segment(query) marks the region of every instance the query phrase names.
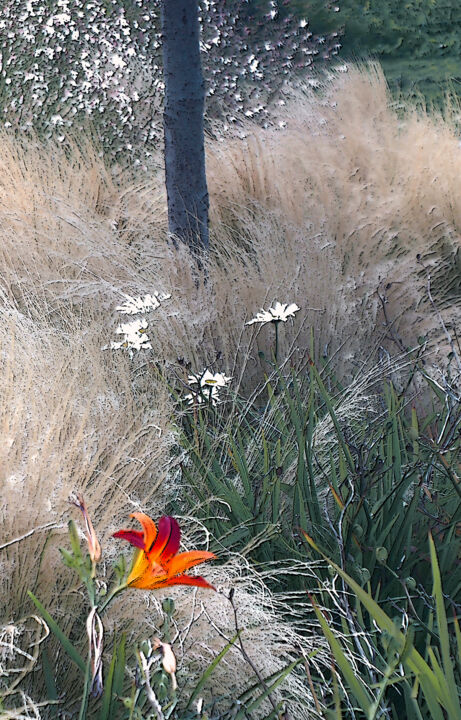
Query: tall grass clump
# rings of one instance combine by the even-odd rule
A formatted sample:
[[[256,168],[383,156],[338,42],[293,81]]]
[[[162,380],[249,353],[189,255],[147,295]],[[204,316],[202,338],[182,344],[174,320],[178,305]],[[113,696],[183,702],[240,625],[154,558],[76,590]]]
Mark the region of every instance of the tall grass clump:
[[[105,318],[120,301],[122,292],[138,296],[155,289],[172,293],[167,322],[156,323],[155,356],[171,362],[185,355],[199,367],[221,352],[228,374],[234,375],[234,365],[241,371],[254,337],[237,329],[267,301],[294,298],[303,309],[304,321],[296,334],[287,329],[282,342],[285,356],[292,346],[302,355],[309,346],[310,328],[315,328],[318,351],[332,357],[341,347],[341,368],[350,370],[365,342],[371,348],[385,336],[388,350],[411,348],[418,336],[428,336],[443,354],[445,340],[428,292],[451,328],[459,301],[458,269],[459,210],[456,189],[461,160],[454,126],[447,120],[393,107],[380,71],[351,68],[330,81],[321,93],[290,97],[283,109],[288,127],[279,130],[248,127],[244,138],[227,135],[208,143],[208,173],[210,186],[212,247],[208,261],[208,283],[198,287],[189,255],[171,250],[166,241],[166,214],[160,154],[145,173],[137,168],[110,170],[91,148],[78,143],[45,146],[4,136],[1,153],[2,178],[1,233],[3,283],[10,299],[30,314],[55,313],[55,322],[70,309],[79,317],[80,307],[90,301]],[[255,384],[263,366],[255,356],[246,366],[245,382]],[[263,327],[257,338],[257,349],[270,355],[271,334]]]

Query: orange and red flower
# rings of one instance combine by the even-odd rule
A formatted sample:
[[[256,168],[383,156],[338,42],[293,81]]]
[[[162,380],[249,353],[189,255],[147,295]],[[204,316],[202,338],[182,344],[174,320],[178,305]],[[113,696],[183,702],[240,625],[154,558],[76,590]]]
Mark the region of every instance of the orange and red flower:
[[[151,518],[143,513],[138,512],[130,515],[138,520],[142,527],[142,531],[132,530],[121,530],[115,533],[114,537],[126,540],[139,550],[134,559],[132,568],[126,582],[126,586],[142,589],[154,589],[174,585],[190,585],[216,589],[201,576],[193,576],[185,574],[187,570],[203,562],[215,558],[214,553],[203,551],[193,551],[178,553],[180,542],[180,528],[174,517],[164,516],[159,519],[158,532],[154,522]]]

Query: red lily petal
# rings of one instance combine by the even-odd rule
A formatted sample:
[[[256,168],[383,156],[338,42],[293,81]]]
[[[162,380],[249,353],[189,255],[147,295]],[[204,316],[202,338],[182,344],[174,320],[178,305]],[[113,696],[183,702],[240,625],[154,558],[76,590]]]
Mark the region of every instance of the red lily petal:
[[[140,512],[134,512],[130,516],[135,518],[141,525],[143,529],[144,541],[143,549],[147,552],[149,548],[153,545],[157,535],[157,530],[156,526],[154,522],[149,516],[144,513]]]
[[[143,552],[143,556],[145,559],[145,563],[141,558],[134,566],[126,583],[131,587],[142,589],[156,589],[165,585],[168,580],[167,574],[160,565],[150,565],[146,555]]]
[[[145,574],[149,572],[150,568],[150,564],[147,557],[146,553],[142,550],[136,550],[134,555],[131,569],[129,575],[127,579],[127,585],[131,586],[135,582],[141,579]]]
[[[197,565],[208,560],[215,559],[216,556],[213,553],[205,551],[191,551],[187,552],[181,553],[171,559],[168,563],[168,574],[172,576],[180,575],[196,565]]]
[[[180,529],[176,520],[169,516],[164,516],[159,520],[158,533],[154,521],[148,516],[140,512],[130,515],[138,520],[142,527],[142,531],[130,530],[121,530],[115,533],[114,537],[126,540],[137,548],[129,575],[126,581],[126,585],[133,588],[152,590],[173,585],[189,585],[212,589],[216,589],[201,576],[186,576],[185,571],[198,564],[214,558],[214,553],[203,551],[193,551],[177,554],[180,543]]]
[[[172,578],[168,578],[161,586],[180,585],[188,585],[201,587],[215,590],[217,589],[201,576],[180,575]]]
[[[113,534],[113,537],[126,540],[132,545],[143,550],[144,546],[144,534],[142,531],[130,530],[120,530]]]
[[[196,586],[215,590],[214,586],[209,583],[201,576],[193,576],[183,575],[170,578],[153,574],[147,572],[143,575],[134,579],[129,583],[130,587],[139,589],[150,590],[155,590],[174,585],[183,585]]]
[[[177,553],[180,543],[180,530],[179,525],[173,517],[168,516],[164,516],[159,519],[158,534],[155,541],[150,547],[146,545],[146,550],[151,560],[155,561],[157,557],[162,564],[165,563]]]

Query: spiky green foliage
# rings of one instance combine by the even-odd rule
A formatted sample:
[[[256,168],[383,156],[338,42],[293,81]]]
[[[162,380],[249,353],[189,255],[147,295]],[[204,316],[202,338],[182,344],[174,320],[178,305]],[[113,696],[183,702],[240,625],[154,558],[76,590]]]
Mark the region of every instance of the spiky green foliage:
[[[403,625],[382,610],[382,603],[377,601],[336,564],[330,561],[331,568],[353,592],[358,607],[362,607],[367,613],[367,620],[361,608],[357,624],[368,642],[359,641],[369,652],[359,664],[359,673],[351,664],[343,647],[336,637],[321,610],[314,604],[315,613],[328,640],[335,660],[343,676],[347,687],[362,711],[361,717],[373,720],[384,713],[393,718],[398,718],[403,713],[412,720],[419,720],[423,717],[435,720],[459,720],[461,716],[460,693],[461,685],[460,668],[455,659],[460,653],[459,633],[452,630],[457,627],[456,621],[449,626],[445,609],[446,599],[442,587],[440,570],[433,538],[429,534],[429,546],[433,585],[432,598],[428,606],[430,627],[426,627],[426,635],[422,653],[418,652],[414,643],[415,629],[414,619]],[[321,552],[315,542],[306,534],[308,542],[317,552]]]
[[[181,468],[189,493],[181,496],[180,508],[200,513],[221,545],[239,550],[261,564],[290,554],[299,556],[298,526],[315,536],[323,549],[363,583],[373,577],[373,591],[384,583],[398,596],[405,578],[414,577],[425,585],[427,560],[420,547],[429,526],[445,541],[441,558],[446,572],[452,570],[460,544],[456,531],[461,511],[458,483],[451,467],[459,461],[460,447],[458,433],[461,421],[458,404],[449,398],[438,412],[441,390],[423,371],[424,403],[434,404],[433,412],[424,412],[417,397],[412,399],[421,409],[407,406],[414,392],[412,384],[421,373],[419,360],[415,360],[408,385],[399,393],[384,377],[385,366],[364,380],[369,396],[357,381],[344,389],[327,369],[322,371],[312,361],[297,371],[275,371],[255,400],[246,403],[238,396],[230,407],[199,407],[183,416],[181,443],[187,454]],[[448,585],[455,601],[461,589],[453,575]]]

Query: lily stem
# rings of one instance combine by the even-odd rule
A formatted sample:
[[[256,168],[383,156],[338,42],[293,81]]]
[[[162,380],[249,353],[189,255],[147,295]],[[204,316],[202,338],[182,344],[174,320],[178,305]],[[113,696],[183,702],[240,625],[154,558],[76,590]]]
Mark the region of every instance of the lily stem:
[[[103,602],[99,608],[99,615],[100,613],[101,615],[104,610],[114,598],[117,595],[123,590],[127,587],[126,583],[121,585],[117,586],[107,597]]]
[[[89,649],[88,657],[86,665],[84,682],[83,693],[80,709],[79,713],[78,720],[86,720],[86,714],[88,702],[89,688],[90,679],[91,671],[91,650]]]

